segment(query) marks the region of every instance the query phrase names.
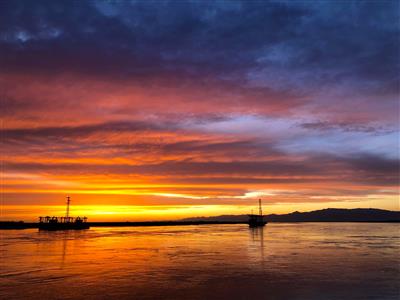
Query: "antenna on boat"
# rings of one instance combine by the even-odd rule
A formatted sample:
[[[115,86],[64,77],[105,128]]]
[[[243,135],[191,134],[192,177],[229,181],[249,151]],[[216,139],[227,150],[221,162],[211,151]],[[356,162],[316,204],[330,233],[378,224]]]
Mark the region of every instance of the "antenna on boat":
[[[262,212],[261,199],[259,199],[259,215],[262,216]]]
[[[70,205],[70,196],[67,196],[67,203],[66,216],[67,221],[69,217]]]

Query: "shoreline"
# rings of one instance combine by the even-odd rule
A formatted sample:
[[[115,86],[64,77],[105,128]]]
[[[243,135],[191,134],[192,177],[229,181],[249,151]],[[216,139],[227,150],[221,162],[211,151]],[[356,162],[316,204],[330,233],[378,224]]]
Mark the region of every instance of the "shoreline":
[[[88,222],[89,227],[139,227],[162,226],[185,226],[208,225],[230,225],[239,224],[248,225],[248,222],[222,221],[147,221],[143,222]],[[38,228],[39,223],[28,222],[18,221],[0,221],[0,230],[27,229]],[[271,221],[268,223],[400,223],[400,220],[390,220],[378,221],[374,220],[356,221],[320,221]]]

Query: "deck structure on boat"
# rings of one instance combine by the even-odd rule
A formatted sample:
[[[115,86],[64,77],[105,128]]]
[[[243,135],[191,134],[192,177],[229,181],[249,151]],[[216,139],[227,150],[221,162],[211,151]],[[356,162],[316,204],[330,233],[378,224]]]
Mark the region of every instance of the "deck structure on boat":
[[[44,217],[39,217],[39,224],[38,226],[39,230],[74,230],[89,229],[90,226],[87,222],[87,217],[69,217],[70,205],[70,198],[68,195],[67,200],[67,206],[66,213],[65,217],[48,216]]]

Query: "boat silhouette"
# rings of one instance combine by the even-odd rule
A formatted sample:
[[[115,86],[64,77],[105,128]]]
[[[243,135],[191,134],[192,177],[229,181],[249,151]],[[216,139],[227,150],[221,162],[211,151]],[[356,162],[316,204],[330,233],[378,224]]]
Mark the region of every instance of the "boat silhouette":
[[[259,199],[259,214],[250,214],[248,215],[249,219],[248,221],[249,227],[262,227],[266,225],[267,223],[267,221],[265,220],[262,212],[261,199]]]
[[[65,217],[58,217],[54,216],[52,217],[48,216],[44,217],[39,217],[39,224],[38,226],[39,230],[74,230],[89,229],[90,227],[87,221],[87,217],[69,217],[70,205],[70,198],[68,195],[67,200],[67,204],[66,213]]]

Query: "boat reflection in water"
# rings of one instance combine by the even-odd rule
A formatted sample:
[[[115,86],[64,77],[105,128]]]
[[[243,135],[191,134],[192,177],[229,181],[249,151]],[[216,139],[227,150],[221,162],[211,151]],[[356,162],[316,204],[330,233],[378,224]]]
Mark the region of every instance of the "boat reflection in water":
[[[89,226],[87,222],[87,217],[79,217],[74,218],[69,216],[70,201],[70,197],[68,195],[67,200],[66,217],[57,217],[53,216],[53,217],[48,216],[44,217],[39,217],[39,230],[74,230],[89,229]]]

